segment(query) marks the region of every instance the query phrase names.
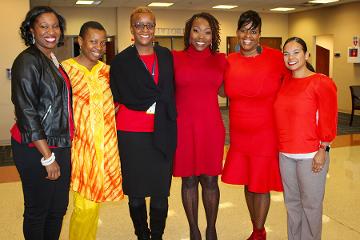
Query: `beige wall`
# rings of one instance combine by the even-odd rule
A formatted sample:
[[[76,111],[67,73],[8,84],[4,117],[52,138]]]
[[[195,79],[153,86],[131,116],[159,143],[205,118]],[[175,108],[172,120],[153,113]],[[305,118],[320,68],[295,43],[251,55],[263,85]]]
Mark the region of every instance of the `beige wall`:
[[[349,85],[360,85],[360,64],[347,63],[347,48],[352,45],[352,37],[355,35],[360,35],[360,3],[351,3],[312,11],[290,14],[289,17],[289,36],[298,36],[304,38],[310,48],[314,46],[315,36],[324,35],[333,35],[334,48],[334,52],[341,52],[341,57],[333,59],[333,78],[337,85],[338,89],[339,110],[343,112],[350,112],[351,108],[351,103]]]
[[[82,24],[88,21],[98,21],[103,25],[106,30],[108,35],[111,36],[116,35],[117,28],[116,23],[116,8],[95,8],[85,7],[77,8],[63,7],[61,8],[56,6],[55,10],[65,18],[66,22],[66,30],[65,35],[78,35]]]
[[[12,125],[14,121],[13,106],[11,102],[11,82],[6,77],[6,69],[11,67],[14,59],[25,47],[19,35],[19,27],[29,9],[29,0],[17,0],[15,1],[1,1],[0,6],[1,10],[4,14],[0,14],[0,22],[3,23],[3,31],[0,40],[1,51],[0,62],[0,102],[0,111],[1,115],[0,126],[0,145],[9,143],[10,136],[9,131],[10,126]],[[11,14],[5,14],[10,12]]]

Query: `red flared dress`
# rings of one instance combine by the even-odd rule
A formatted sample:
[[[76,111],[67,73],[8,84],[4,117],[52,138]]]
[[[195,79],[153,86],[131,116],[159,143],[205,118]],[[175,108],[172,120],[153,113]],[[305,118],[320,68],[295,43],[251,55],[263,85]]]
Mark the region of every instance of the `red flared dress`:
[[[220,53],[212,54],[209,49],[200,52],[190,46],[187,50],[178,52],[173,52],[174,59],[175,81],[175,89],[176,103],[178,115],[177,119],[178,137],[177,147],[174,160],[173,176],[181,177],[198,176],[202,174],[213,176],[221,174],[224,147],[225,131],[218,103],[218,90],[223,81],[223,76],[226,65],[226,60],[225,55]]]
[[[274,118],[273,105],[275,99],[283,78],[287,73],[281,52],[272,48],[263,47],[262,53],[254,57],[245,57],[238,53],[234,53],[228,57],[228,63],[225,75],[225,91],[230,100],[230,109],[229,113],[230,125],[230,147],[227,156],[222,176],[222,181],[226,183],[233,184],[246,185],[249,191],[259,193],[265,193],[271,190],[282,191],[282,186],[279,167],[278,156],[276,131]]]

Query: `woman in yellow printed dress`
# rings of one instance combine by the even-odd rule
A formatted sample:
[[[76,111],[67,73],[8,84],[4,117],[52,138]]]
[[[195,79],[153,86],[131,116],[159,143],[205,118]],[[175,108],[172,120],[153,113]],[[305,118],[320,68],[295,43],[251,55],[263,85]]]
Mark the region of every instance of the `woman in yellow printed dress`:
[[[109,85],[109,66],[99,60],[105,52],[106,46],[106,31],[100,23],[91,21],[83,24],[78,39],[81,51],[79,56],[67,60],[62,63],[64,68],[69,76],[73,90],[73,98],[74,120],[76,130],[72,147],[72,159],[71,188],[74,192],[74,210],[71,217],[70,226],[70,240],[89,240],[96,239],[96,235],[99,212],[99,203],[107,201],[115,201],[123,198],[122,185],[121,187],[122,180],[120,172],[120,162],[117,144],[117,137],[115,119],[115,113],[112,94]]]

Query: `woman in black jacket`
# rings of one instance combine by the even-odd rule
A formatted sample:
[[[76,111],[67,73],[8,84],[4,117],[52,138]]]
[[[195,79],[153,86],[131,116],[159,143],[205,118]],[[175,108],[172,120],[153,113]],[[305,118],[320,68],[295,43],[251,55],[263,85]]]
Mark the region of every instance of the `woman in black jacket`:
[[[168,198],[171,180],[173,157],[176,145],[176,114],[173,85],[173,66],[171,53],[168,49],[158,46],[153,47],[153,41],[155,29],[155,17],[149,8],[139,7],[133,11],[130,18],[131,26],[131,32],[134,38],[134,45],[127,48],[117,55],[111,65],[110,72],[110,79],[114,100],[120,104],[117,116],[118,139],[123,181],[123,191],[129,198],[129,205],[130,213],[138,239],[150,239],[150,232],[147,221],[147,214],[145,202],[145,197],[150,197],[150,218],[151,240],[161,239],[164,231],[168,208]]]
[[[67,208],[70,177],[70,151],[72,131],[71,87],[66,74],[59,64],[53,52],[55,48],[63,43],[65,23],[64,19],[52,9],[48,7],[35,7],[28,12],[21,26],[21,36],[28,48],[19,54],[13,63],[11,84],[12,100],[15,108],[16,122],[11,130],[12,136],[12,148],[14,161],[21,178],[25,203],[23,229],[25,239],[37,240],[48,239],[58,239],[61,231],[62,221]]]

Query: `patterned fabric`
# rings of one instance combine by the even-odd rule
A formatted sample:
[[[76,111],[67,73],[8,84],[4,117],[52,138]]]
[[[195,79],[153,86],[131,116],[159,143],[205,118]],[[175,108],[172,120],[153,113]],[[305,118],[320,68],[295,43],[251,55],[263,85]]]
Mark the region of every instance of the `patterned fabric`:
[[[79,193],[82,197],[96,202],[113,201],[123,198],[122,184],[122,178],[120,172],[120,162],[118,150],[114,106],[112,94],[109,85],[109,66],[99,61],[90,71],[85,67],[76,62],[74,59],[68,59],[62,63],[64,68],[69,76],[73,91],[73,105],[75,129],[75,135],[72,144],[72,164],[71,185],[73,190]]]

